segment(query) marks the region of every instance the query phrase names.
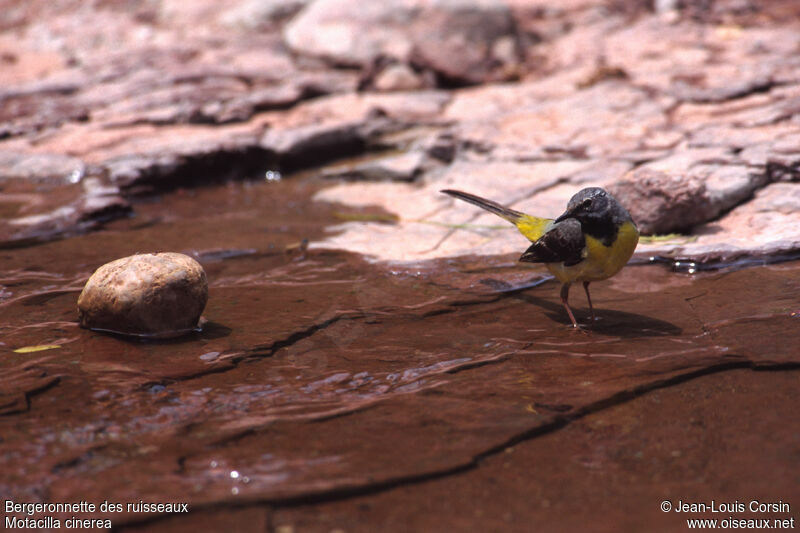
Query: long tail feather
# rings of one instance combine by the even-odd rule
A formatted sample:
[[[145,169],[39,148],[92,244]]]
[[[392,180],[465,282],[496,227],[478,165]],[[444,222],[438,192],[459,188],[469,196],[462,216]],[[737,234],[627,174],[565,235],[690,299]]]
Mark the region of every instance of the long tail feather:
[[[495,214],[515,225],[522,234],[532,242],[537,240],[552,226],[553,220],[544,218],[534,217],[501,205],[493,201],[460,191],[447,189],[441,192],[470,203]]]
[[[520,212],[501,205],[493,201],[464,192],[456,190],[447,189],[439,191],[482,208],[516,225],[525,215]]]

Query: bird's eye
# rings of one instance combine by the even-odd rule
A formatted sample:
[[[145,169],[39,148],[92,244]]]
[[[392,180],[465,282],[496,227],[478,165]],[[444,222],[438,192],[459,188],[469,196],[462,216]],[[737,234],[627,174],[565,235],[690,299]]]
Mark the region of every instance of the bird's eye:
[[[582,206],[585,210],[586,209],[590,208],[592,204],[592,199],[590,198],[588,198],[584,200],[583,199]]]

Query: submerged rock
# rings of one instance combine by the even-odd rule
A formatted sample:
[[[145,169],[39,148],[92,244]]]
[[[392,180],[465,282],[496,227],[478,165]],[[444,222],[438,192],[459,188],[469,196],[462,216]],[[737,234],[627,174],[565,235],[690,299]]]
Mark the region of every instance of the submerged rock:
[[[196,328],[201,314],[207,302],[208,286],[204,269],[193,259],[181,253],[162,253],[139,254],[115,260],[100,267],[89,279],[78,300],[79,323],[82,327],[132,335],[167,337],[177,336]]]

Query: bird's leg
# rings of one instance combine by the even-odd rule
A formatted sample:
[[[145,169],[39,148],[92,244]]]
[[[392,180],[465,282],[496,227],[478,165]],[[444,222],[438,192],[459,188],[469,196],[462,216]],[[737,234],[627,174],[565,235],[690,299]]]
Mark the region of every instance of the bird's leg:
[[[572,322],[574,328],[578,328],[578,324],[574,316],[568,303],[568,300],[570,285],[569,283],[563,283],[561,291],[561,300]]]
[[[585,290],[589,306],[591,315],[591,321],[593,324],[596,320],[595,314],[593,308],[590,294],[589,290],[589,286],[590,282],[584,280],[583,284],[584,290]]]

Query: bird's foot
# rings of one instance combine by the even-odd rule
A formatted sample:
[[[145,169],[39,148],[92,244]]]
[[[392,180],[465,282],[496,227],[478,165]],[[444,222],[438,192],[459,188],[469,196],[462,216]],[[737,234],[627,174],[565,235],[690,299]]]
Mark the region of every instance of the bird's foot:
[[[591,333],[591,325],[585,325],[579,324],[576,322],[570,326],[571,331],[575,331],[587,335]]]

